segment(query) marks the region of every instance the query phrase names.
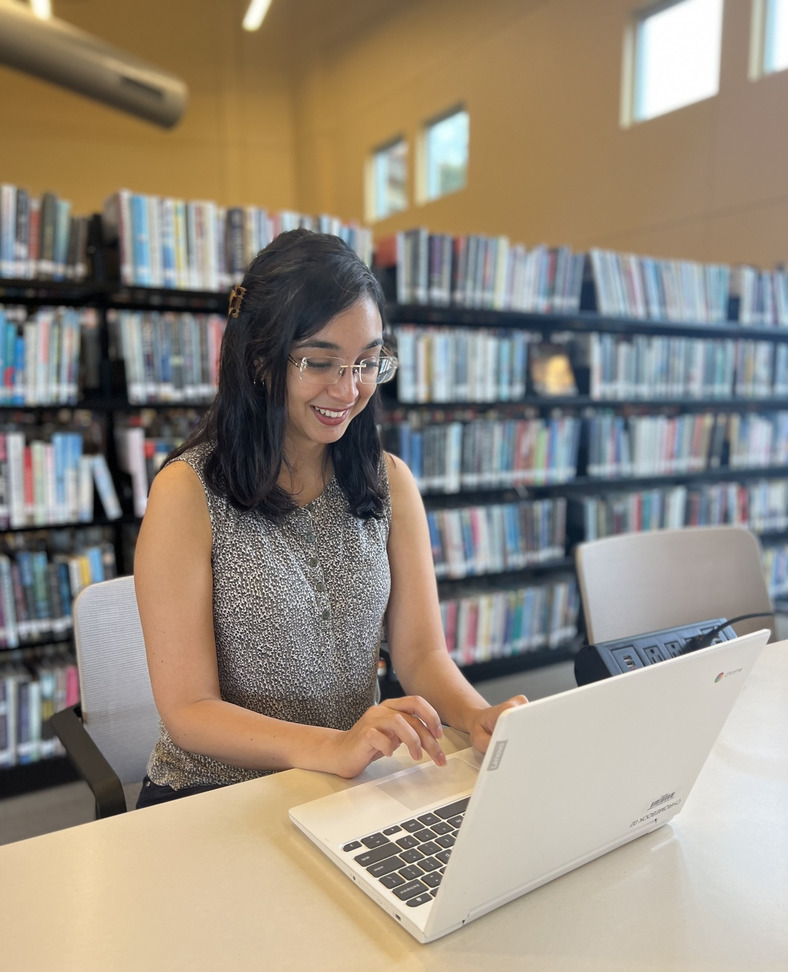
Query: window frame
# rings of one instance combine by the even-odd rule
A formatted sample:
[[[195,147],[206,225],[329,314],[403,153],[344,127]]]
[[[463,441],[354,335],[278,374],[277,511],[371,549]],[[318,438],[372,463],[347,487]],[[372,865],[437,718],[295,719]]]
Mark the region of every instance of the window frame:
[[[410,207],[410,197],[409,188],[410,178],[409,167],[411,151],[409,142],[405,135],[399,134],[372,148],[368,159],[366,185],[366,213],[368,222],[378,222],[407,211]],[[381,199],[379,191],[381,184],[378,162],[382,156],[387,155],[397,146],[402,146],[405,154],[403,170],[404,175],[403,194],[403,204],[401,208],[387,208],[384,213],[380,205]]]
[[[436,115],[432,116],[422,125],[419,143],[419,163],[418,196],[420,203],[430,203],[446,197],[467,188],[470,163],[470,113],[466,103],[460,102]],[[459,114],[464,114],[467,119],[467,132],[465,145],[464,174],[463,185],[435,194],[430,194],[430,161],[429,138],[430,131],[435,127]]]
[[[625,128],[651,121],[716,96],[719,92],[719,86],[721,70],[722,36],[725,8],[725,0],[720,0],[720,43],[717,70],[717,89],[712,93],[653,115],[644,115],[641,107],[642,93],[642,73],[645,60],[645,39],[643,25],[650,18],[691,0],[661,0],[661,2],[651,3],[634,12],[625,27],[623,49],[620,118],[621,127]]]

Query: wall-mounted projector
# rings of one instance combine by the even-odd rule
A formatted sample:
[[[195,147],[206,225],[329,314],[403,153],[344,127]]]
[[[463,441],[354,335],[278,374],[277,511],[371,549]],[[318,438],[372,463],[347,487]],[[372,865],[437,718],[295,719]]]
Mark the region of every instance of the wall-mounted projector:
[[[188,89],[184,82],[174,75],[137,58],[57,19],[43,20],[37,18],[27,6],[12,0],[0,0],[0,62],[14,68],[71,90],[166,128],[173,127],[182,115],[187,105]]]

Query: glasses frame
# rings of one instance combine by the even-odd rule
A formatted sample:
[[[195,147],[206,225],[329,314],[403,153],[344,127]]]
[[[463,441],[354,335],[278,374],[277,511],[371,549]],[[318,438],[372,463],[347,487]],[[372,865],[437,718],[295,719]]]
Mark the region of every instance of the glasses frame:
[[[368,386],[376,386],[386,383],[395,377],[398,366],[398,358],[392,353],[383,353],[376,356],[379,360],[384,359],[391,362],[393,366],[391,374],[383,379],[372,382],[364,381],[360,372],[364,362],[371,358],[365,358],[354,364],[346,363],[336,356],[328,355],[322,356],[322,360],[328,360],[339,363],[339,373],[333,381],[312,377],[306,379],[315,384],[332,385],[337,384],[349,368],[359,383]],[[288,360],[299,369],[299,381],[304,381],[304,362],[321,356],[305,355],[298,359],[288,353]]]

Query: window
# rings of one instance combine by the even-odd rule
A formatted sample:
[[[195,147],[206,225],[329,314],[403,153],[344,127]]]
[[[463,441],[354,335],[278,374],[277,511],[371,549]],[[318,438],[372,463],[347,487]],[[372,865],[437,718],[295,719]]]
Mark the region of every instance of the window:
[[[628,87],[632,95],[628,121],[644,121],[713,96],[718,93],[722,23],[723,0],[673,0],[654,7],[639,15],[629,39],[633,48],[627,61],[632,64],[632,78]]]
[[[400,138],[378,149],[373,153],[372,166],[372,198],[371,217],[378,220],[383,219],[395,213],[403,211],[408,208],[407,181],[408,149],[407,141]]]
[[[788,67],[788,0],[756,0],[753,5],[753,31],[758,49],[760,64],[756,65],[755,76],[783,71]]]
[[[425,129],[424,138],[424,147],[425,177],[424,184],[426,200],[432,200],[465,187],[467,182],[468,151],[469,141],[469,114],[463,109],[459,109],[428,124]]]

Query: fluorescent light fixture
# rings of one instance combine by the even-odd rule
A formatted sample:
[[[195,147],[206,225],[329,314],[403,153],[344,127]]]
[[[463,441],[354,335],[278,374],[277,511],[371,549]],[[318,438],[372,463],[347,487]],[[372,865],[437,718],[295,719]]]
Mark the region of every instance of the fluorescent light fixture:
[[[270,6],[271,0],[251,0],[250,4],[245,15],[242,24],[244,30],[253,31],[259,29]]]
[[[49,20],[52,16],[51,0],[30,0],[30,4],[32,11],[37,18],[43,20]]]

